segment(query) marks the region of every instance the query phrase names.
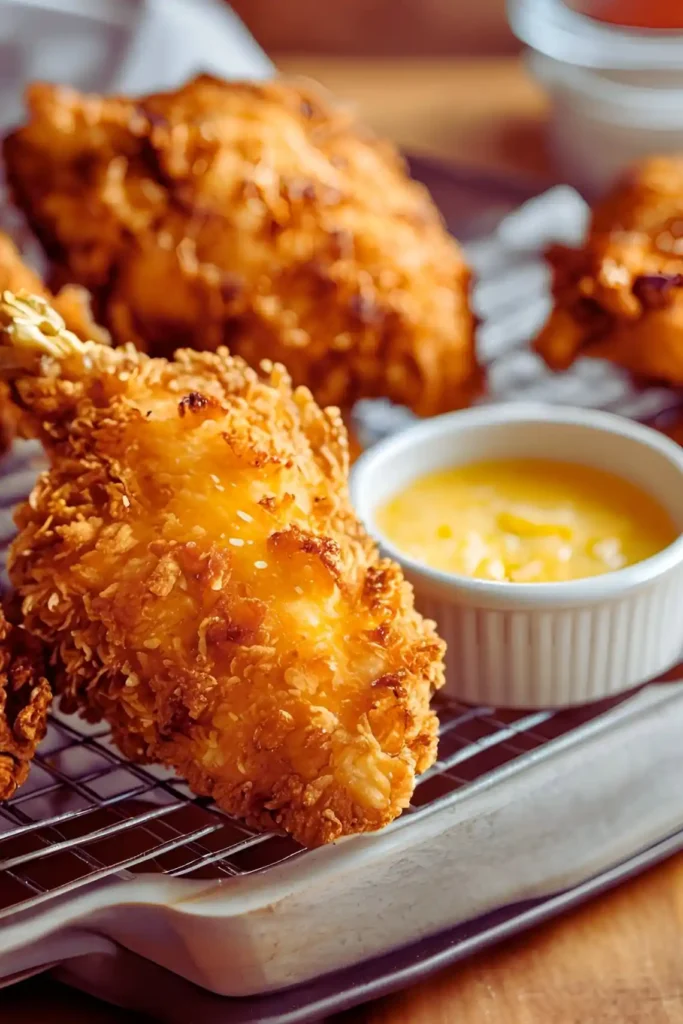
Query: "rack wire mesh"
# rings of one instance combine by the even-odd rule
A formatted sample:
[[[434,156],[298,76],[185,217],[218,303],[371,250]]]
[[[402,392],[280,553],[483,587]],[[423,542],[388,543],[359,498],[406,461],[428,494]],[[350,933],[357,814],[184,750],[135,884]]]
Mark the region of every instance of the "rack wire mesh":
[[[268,869],[293,857],[305,856],[305,850],[288,837],[277,833],[258,833],[229,816],[209,800],[194,797],[184,782],[161,767],[132,765],[116,751],[106,726],[89,724],[54,711],[47,735],[32,766],[28,781],[0,811],[0,919],[107,877],[129,878],[140,872],[161,872],[169,876],[217,880]],[[615,701],[580,711],[518,713],[487,707],[469,707],[450,701],[440,701],[438,708],[440,723],[439,761],[419,780],[408,814],[422,812],[511,762],[527,756],[605,712]]]

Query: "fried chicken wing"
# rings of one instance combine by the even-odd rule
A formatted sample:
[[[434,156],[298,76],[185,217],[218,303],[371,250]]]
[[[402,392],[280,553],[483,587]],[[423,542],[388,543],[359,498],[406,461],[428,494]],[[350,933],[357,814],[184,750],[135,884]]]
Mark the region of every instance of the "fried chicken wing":
[[[395,564],[381,558],[354,515],[347,494],[348,452],[339,411],[319,409],[306,388],[293,389],[283,367],[266,365],[261,376],[221,348],[217,353],[178,352],[174,361],[152,359],[129,346],[116,350],[78,340],[43,300],[5,295],[0,305],[0,366],[46,449],[51,466],[16,517],[20,532],[10,555],[10,576],[22,599],[26,626],[60,653],[59,687],[67,706],[108,720],[122,752],[134,759],[159,761],[180,771],[197,794],[210,795],[226,810],[263,826],[282,826],[306,845],[384,826],[409,804],[416,776],[435,760],[437,720],[428,702],[443,680],[443,643],[413,608],[412,591]]]
[[[580,354],[610,360],[643,379],[683,386],[683,157],[651,158],[632,169],[594,211],[588,237],[580,250],[555,245],[547,255],[553,275],[554,309],[534,345],[552,369],[566,369]]]
[[[54,307],[65,320],[69,328],[83,338],[97,338],[104,341],[106,333],[96,326],[90,317],[89,298],[84,288],[74,285],[65,286],[56,296],[51,296],[38,275],[24,263],[13,241],[5,234],[0,231],[0,293],[6,289],[14,292],[23,290],[42,295],[50,299]],[[6,385],[0,382],[0,454],[8,448],[17,431],[17,419],[18,411],[10,401]]]
[[[10,624],[0,607],[0,801],[8,800],[26,779],[38,744],[45,735],[48,711],[51,701],[51,688],[46,678],[42,644],[22,628]]]
[[[263,357],[284,363],[296,384],[306,384],[320,403],[350,407],[358,398],[384,396],[427,416],[467,404],[481,383],[474,350],[474,323],[468,300],[470,274],[457,244],[449,235],[425,188],[410,179],[395,149],[359,128],[348,114],[308,87],[283,83],[234,83],[203,75],[178,90],[137,99],[84,95],[63,87],[35,84],[28,90],[29,122],[6,139],[4,150],[12,192],[65,280],[79,282],[95,294],[97,315],[120,343],[132,341],[144,351],[169,356],[180,346],[214,350],[224,343],[255,367]]]

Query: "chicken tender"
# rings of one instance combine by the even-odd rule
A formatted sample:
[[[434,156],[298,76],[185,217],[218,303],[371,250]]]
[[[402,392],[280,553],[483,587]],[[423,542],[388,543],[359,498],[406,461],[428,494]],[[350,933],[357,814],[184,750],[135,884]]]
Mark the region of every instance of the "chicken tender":
[[[46,677],[42,647],[39,641],[28,634],[24,629],[10,624],[0,607],[0,801],[8,800],[26,779],[38,744],[46,733],[47,716],[51,701],[51,689]]]
[[[9,574],[22,599],[26,627],[58,651],[63,705],[110,722],[117,745],[131,759],[157,761],[179,770],[197,794],[212,796],[223,808],[255,825],[283,827],[304,844],[314,845],[386,825],[409,804],[416,776],[434,762],[438,724],[429,699],[443,681],[443,642],[414,609],[412,592],[395,563],[382,559],[354,516],[347,493],[348,451],[343,425],[337,409],[320,410],[306,388],[292,389],[284,368],[267,363],[262,376],[222,348],[216,353],[178,352],[174,361],[152,359],[129,346],[115,350],[76,338],[42,299],[5,296],[0,304],[0,367],[47,452],[51,466],[17,514],[19,533],[10,555]]]
[[[663,157],[647,160],[630,171],[594,211],[587,240],[580,250],[555,245],[547,255],[553,275],[554,309],[534,345],[552,369],[566,369],[580,354],[610,360],[645,380],[683,386],[683,158]]]
[[[150,354],[170,356],[179,347],[213,350],[224,344],[255,367],[263,357],[284,363],[295,383],[309,386],[318,402],[350,408],[358,398],[384,396],[425,416],[467,405],[481,384],[474,351],[474,319],[469,307],[470,271],[425,188],[410,179],[396,150],[356,125],[350,115],[308,87],[294,84],[227,82],[204,75],[175,91],[136,99],[83,95],[65,87],[35,84],[28,90],[29,121],[5,140],[4,152],[13,194],[64,280],[83,284],[95,294],[97,315],[119,343],[131,341]]]
[[[79,286],[70,285],[63,288],[57,296],[51,296],[38,275],[23,262],[18,250],[12,240],[5,234],[0,231],[0,293],[6,289],[14,292],[24,290],[48,297],[71,329],[81,337],[86,338],[90,337],[105,340],[107,334],[93,323],[90,315],[89,298],[85,289]],[[11,403],[6,385],[0,382],[0,453],[4,452],[10,445],[18,429],[17,419],[18,411]]]

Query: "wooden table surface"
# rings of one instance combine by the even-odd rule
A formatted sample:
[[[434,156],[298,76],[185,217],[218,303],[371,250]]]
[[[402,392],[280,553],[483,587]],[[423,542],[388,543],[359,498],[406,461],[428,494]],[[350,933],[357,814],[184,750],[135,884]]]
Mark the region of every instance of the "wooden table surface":
[[[371,1024],[683,1024],[683,859],[682,855],[578,911],[441,974],[412,989],[343,1016],[337,1023],[355,1021]],[[413,62],[404,60],[377,62],[307,57],[280,61],[283,70],[315,78],[355,103],[367,122],[405,146],[477,166],[547,176],[553,174],[543,146],[545,100],[514,59]],[[34,979],[0,995],[0,1019],[11,1024],[133,1024],[134,1018],[41,979]]]
[[[288,57],[278,62],[284,72],[316,79],[338,96],[353,103],[360,114],[376,131],[393,139],[403,148],[425,152],[470,166],[543,176],[551,174],[544,143],[546,99],[517,58],[482,58],[450,60],[409,60],[403,59],[355,60],[306,56],[299,58]]]

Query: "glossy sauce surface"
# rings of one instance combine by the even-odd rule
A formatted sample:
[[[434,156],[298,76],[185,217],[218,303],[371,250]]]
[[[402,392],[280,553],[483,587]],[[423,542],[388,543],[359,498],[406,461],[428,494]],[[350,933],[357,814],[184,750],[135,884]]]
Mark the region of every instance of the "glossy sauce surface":
[[[622,27],[656,30],[680,30],[683,26],[683,5],[680,0],[566,0],[567,6],[578,12],[594,19]]]
[[[419,478],[383,506],[376,515],[377,527],[399,550],[421,563],[447,572],[489,580],[522,583],[566,581],[603,574],[646,559],[670,545],[680,533],[667,512],[655,499],[621,477],[579,464],[529,459],[476,462]]]

